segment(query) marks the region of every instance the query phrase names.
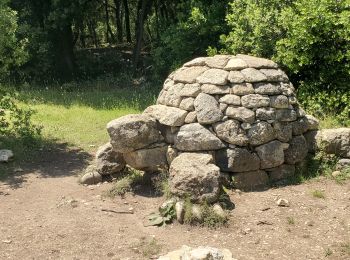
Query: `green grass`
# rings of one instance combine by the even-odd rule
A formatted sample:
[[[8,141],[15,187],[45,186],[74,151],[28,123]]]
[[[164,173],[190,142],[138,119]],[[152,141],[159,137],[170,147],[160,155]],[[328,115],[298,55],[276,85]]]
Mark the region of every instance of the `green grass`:
[[[133,113],[139,113],[140,111],[133,108],[111,109],[99,109],[99,110],[88,107],[77,105],[73,105],[69,107],[65,107],[60,105],[44,104],[40,104],[32,106],[37,112],[32,119],[34,123],[42,125],[43,127],[42,133],[44,138],[49,139],[56,139],[61,142],[66,142],[71,145],[79,147],[87,151],[95,150],[99,146],[107,142],[109,138],[106,129],[106,124],[110,121],[121,116]]]
[[[21,106],[29,106],[37,112],[33,117],[33,122],[42,126],[43,128],[42,132],[44,139],[49,139],[67,143],[72,146],[78,147],[89,152],[96,150],[97,147],[107,142],[109,138],[106,129],[106,125],[109,121],[128,114],[135,113],[140,113],[147,106],[155,102],[156,94],[154,87],[149,89],[142,87],[136,89],[132,87],[129,89],[93,89],[89,88],[86,90],[78,89],[69,91],[53,89],[28,89],[19,91],[18,99],[21,101]]]
[[[326,116],[320,119],[319,120],[320,124],[320,128],[322,129],[337,128],[346,127],[350,127],[350,120],[345,120],[347,121],[340,123],[336,116],[334,116],[328,115],[330,116]]]
[[[14,168],[22,165],[22,162],[35,161],[37,151],[41,150],[49,150],[64,144],[65,149],[77,148],[89,153],[95,152],[99,146],[107,142],[109,139],[106,129],[106,123],[121,116],[133,113],[140,113],[148,106],[155,103],[159,87],[158,83],[143,83],[143,85],[131,85],[127,88],[120,88],[108,86],[104,86],[101,82],[88,82],[88,84],[70,85],[60,89],[56,86],[52,87],[14,86],[0,86],[11,93],[17,92],[17,98],[20,107],[32,109],[37,112],[33,115],[32,120],[35,124],[42,126],[42,136],[28,142],[19,139],[0,137],[0,148],[13,150],[15,155],[14,161],[8,164],[4,165],[0,168],[0,177],[5,177],[12,172]]]
[[[325,199],[325,197],[326,197],[324,192],[320,190],[315,190],[313,191],[312,192],[312,196],[316,198]]]
[[[350,167],[348,167],[346,168],[342,170],[341,169],[341,174],[334,177],[335,176],[330,176],[330,178],[333,178],[338,184],[342,185],[344,184],[346,180],[350,179]]]

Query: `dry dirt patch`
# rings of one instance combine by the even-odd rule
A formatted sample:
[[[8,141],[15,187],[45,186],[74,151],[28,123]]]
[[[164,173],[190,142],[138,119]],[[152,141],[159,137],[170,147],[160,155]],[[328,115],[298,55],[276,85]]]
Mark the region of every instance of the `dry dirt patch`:
[[[261,192],[238,193],[233,191],[229,196],[236,207],[231,213],[228,227],[213,230],[205,228],[182,225],[176,223],[162,228],[144,226],[148,214],[155,210],[163,201],[163,197],[155,197],[152,193],[140,195],[127,194],[125,198],[110,199],[100,196],[111,187],[111,183],[86,187],[78,184],[74,172],[67,172],[63,165],[70,165],[65,161],[55,160],[50,167],[45,167],[38,171],[33,171],[25,176],[25,181],[19,186],[14,186],[7,182],[0,182],[0,259],[148,259],[178,248],[185,244],[193,247],[203,245],[230,249],[237,259],[350,259],[350,182],[340,185],[332,180],[321,178],[299,185],[272,189]],[[275,201],[279,198],[284,198],[290,201],[290,207],[278,207]],[[109,209],[117,211],[128,211],[131,207],[134,214],[120,214],[100,210]],[[79,166],[74,170],[79,173]]]

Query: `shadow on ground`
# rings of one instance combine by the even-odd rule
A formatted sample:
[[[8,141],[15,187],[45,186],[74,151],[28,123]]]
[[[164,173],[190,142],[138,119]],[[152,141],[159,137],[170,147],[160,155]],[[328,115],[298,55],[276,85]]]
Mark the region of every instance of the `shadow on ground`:
[[[35,174],[37,178],[53,178],[78,175],[85,169],[94,156],[81,149],[72,146],[66,143],[59,143],[54,140],[41,140],[40,143],[36,143],[32,146],[23,148],[23,146],[19,145],[20,148],[14,149],[15,158],[12,162],[5,164],[0,164],[0,183],[4,184],[13,189],[21,188],[28,178],[28,174]]]

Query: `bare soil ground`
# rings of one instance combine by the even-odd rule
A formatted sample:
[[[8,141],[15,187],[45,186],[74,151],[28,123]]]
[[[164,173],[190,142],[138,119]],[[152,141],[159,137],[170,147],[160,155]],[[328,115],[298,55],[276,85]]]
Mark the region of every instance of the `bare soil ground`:
[[[125,198],[106,199],[102,194],[111,187],[111,183],[86,187],[78,184],[78,175],[86,165],[90,155],[77,150],[72,152],[64,147],[55,151],[43,153],[39,162],[23,166],[24,171],[15,174],[0,182],[0,259],[149,259],[176,249],[185,244],[193,247],[203,245],[230,249],[236,259],[350,259],[350,182],[340,185],[332,180],[321,178],[300,185],[277,188],[261,192],[233,193],[229,195],[236,208],[230,213],[229,225],[215,230],[201,227],[193,227],[176,223],[165,227],[144,227],[147,215],[153,211],[165,200],[161,197],[155,197],[152,193],[139,195],[128,194]],[[127,210],[134,207],[134,214],[118,214],[104,211],[100,209]],[[274,201],[278,198],[284,198],[290,201],[290,207],[278,207]],[[312,195],[316,189],[323,199]]]

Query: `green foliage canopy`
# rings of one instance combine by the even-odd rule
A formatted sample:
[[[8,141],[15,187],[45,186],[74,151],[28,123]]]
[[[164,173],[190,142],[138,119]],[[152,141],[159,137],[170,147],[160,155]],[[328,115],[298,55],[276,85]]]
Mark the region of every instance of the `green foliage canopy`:
[[[271,58],[279,63],[289,71],[293,81],[306,88],[310,87],[315,90],[324,89],[350,89],[350,0],[341,1],[333,0],[298,0],[294,1],[286,0],[279,1],[271,0],[236,0],[230,4],[230,10],[226,18],[231,31],[230,33],[221,37],[221,42],[224,46],[223,52],[236,53],[244,53]]]
[[[6,77],[12,68],[18,66],[22,64],[26,61],[27,57],[26,48],[26,39],[19,41],[16,36],[16,33],[18,29],[17,18],[17,13],[13,10],[8,7],[6,0],[0,0],[0,79]]]
[[[154,70],[156,74],[164,76],[172,70],[180,66],[185,62],[197,56],[204,56],[209,45],[217,46],[220,35],[227,32],[227,27],[224,21],[228,0],[212,1],[203,1],[197,0],[195,1],[183,1],[178,6],[178,14],[176,18],[177,22],[168,26],[161,31],[160,39],[155,43],[151,52],[154,62]]]

